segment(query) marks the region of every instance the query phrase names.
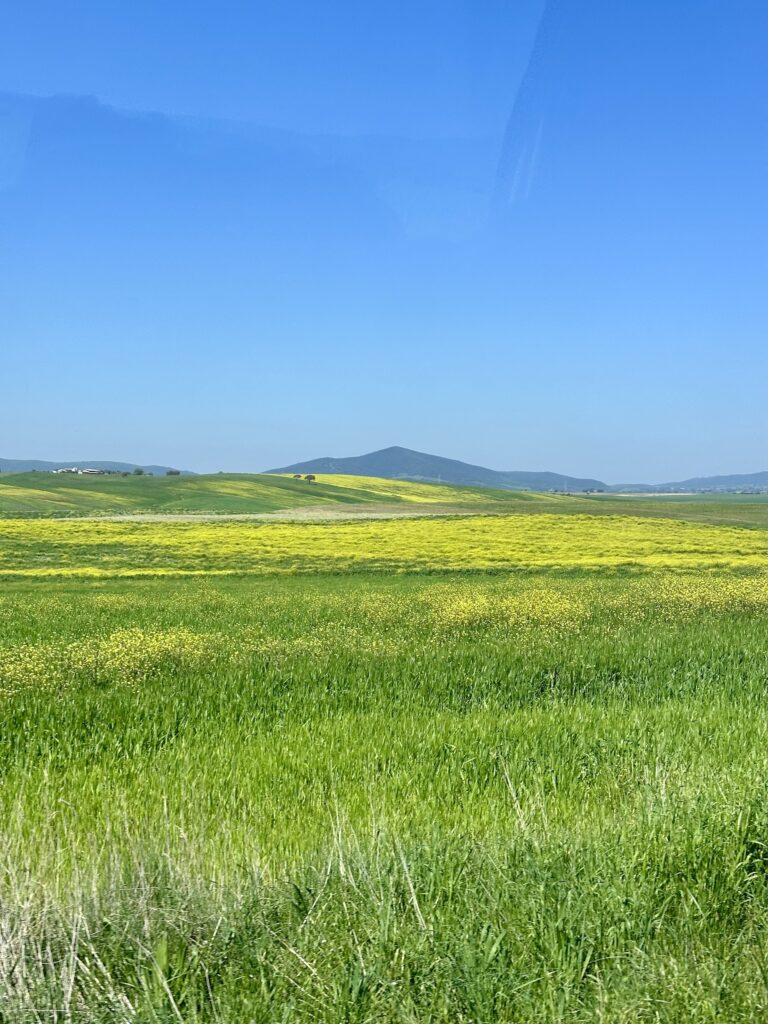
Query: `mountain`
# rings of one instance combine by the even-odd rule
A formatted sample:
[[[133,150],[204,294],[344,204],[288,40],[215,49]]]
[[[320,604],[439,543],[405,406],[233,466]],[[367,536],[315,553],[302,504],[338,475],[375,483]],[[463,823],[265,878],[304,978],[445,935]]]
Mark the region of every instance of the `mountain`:
[[[95,460],[76,460],[64,462],[55,462],[36,460],[22,460],[0,459],[0,473],[22,473],[34,471],[49,472],[55,470],[74,467],[99,469],[117,472],[130,472],[137,468],[143,469],[145,473],[151,473],[157,475],[163,475],[172,467],[153,465],[138,466],[138,464]],[[185,475],[190,471],[180,471]]]
[[[576,478],[560,474],[547,472],[497,471],[451,459],[419,452],[398,446],[394,446],[360,456],[345,458],[321,458],[267,471],[274,474],[293,473],[337,474],[448,483],[510,490],[563,491],[607,490],[606,485],[598,480]]]

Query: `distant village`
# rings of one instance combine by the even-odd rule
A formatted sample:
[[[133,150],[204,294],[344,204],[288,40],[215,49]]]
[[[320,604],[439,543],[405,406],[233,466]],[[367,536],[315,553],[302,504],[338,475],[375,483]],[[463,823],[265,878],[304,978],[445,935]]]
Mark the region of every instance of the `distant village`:
[[[50,472],[56,475],[109,475],[126,477],[131,475],[144,476],[155,476],[153,472],[136,467],[132,470],[113,470],[101,468],[85,467],[80,467],[74,466],[51,469]],[[166,476],[177,476],[181,475],[181,470],[169,469],[165,473]]]

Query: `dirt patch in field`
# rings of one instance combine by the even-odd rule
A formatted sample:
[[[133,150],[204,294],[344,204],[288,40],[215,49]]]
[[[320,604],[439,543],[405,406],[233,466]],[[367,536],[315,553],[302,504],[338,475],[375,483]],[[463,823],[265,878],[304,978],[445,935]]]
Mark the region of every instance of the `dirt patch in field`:
[[[492,510],[482,508],[434,505],[407,505],[401,506],[365,504],[351,505],[339,506],[309,506],[258,513],[139,513],[110,514],[97,516],[67,517],[90,521],[135,522],[189,522],[212,521],[332,521],[370,519],[384,519],[487,514]]]

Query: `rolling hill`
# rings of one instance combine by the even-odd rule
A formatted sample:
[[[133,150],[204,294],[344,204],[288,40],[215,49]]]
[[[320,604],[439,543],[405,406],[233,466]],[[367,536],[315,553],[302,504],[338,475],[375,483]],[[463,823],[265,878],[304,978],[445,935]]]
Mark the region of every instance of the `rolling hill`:
[[[550,472],[497,471],[451,459],[419,452],[398,446],[393,446],[357,457],[343,458],[324,457],[268,471],[275,474],[306,473],[380,477],[392,479],[414,480],[493,488],[504,490],[563,491],[607,490],[607,486],[599,480],[579,478]]]
[[[642,515],[768,529],[768,501],[765,496],[731,495],[700,495],[671,497],[549,494],[527,491],[497,490],[458,485],[344,475],[324,474],[312,483],[289,476],[230,474],[175,476],[67,476],[33,471],[26,474],[0,474],[0,518],[51,517],[257,515],[274,514],[301,519],[376,518],[393,515],[497,513],[505,514],[556,513],[603,515]]]
[[[513,510],[543,500],[534,495],[447,485],[345,476],[327,476],[315,483],[280,476],[227,474],[179,476],[81,476],[31,472],[24,474],[0,474],[0,516],[33,515],[168,514],[255,514],[314,507],[375,506],[421,506],[427,509],[441,507],[474,510]]]

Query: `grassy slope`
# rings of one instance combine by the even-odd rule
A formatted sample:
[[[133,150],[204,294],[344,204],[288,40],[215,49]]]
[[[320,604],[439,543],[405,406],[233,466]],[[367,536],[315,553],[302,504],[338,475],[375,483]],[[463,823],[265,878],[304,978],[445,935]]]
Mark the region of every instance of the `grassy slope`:
[[[84,477],[30,473],[0,475],[0,515],[132,513],[142,512],[167,513],[199,512],[232,513],[259,513],[305,506],[386,503],[509,508],[543,500],[541,496],[521,493],[354,477],[328,476],[311,485],[302,480],[272,475],[221,474],[189,477]]]
[[[342,509],[346,506],[387,506],[501,512],[528,513],[550,512],[663,517],[764,529],[768,527],[768,496],[708,495],[660,498],[562,495],[507,491],[324,474],[315,485],[276,475],[221,474],[190,477],[73,477],[39,473],[0,475],[0,516],[65,516],[145,513],[164,514],[185,513],[256,514],[292,509],[324,507]]]

